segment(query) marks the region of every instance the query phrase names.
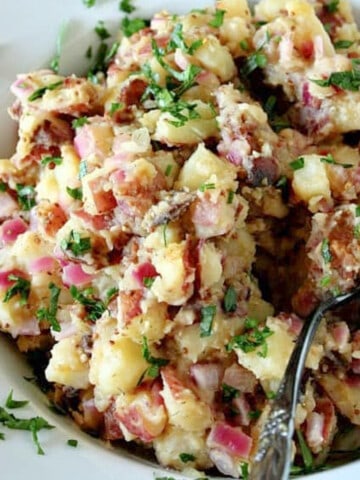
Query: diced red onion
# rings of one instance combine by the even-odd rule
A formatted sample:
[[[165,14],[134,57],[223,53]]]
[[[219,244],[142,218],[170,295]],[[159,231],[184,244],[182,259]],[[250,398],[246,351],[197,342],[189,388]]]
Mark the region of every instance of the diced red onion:
[[[84,285],[89,283],[93,280],[94,276],[85,272],[80,264],[73,263],[69,263],[63,267],[63,273],[62,278],[64,285],[68,286],[73,285],[79,286]]]
[[[28,225],[20,218],[14,218],[16,219],[11,219],[4,222],[1,227],[0,234],[0,239],[2,244],[7,245],[12,243],[16,240],[18,236],[25,232],[28,228]]]
[[[244,433],[240,427],[234,427],[224,422],[217,422],[212,428],[207,440],[207,445],[211,448],[218,448],[223,450],[232,456],[246,460],[248,459],[251,451],[252,443],[252,438]]]

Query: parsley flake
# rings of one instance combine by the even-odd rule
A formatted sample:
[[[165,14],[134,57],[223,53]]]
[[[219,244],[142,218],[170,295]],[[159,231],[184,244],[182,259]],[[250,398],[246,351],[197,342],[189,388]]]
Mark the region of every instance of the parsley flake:
[[[227,200],[227,204],[232,204],[234,199],[235,193],[233,190],[229,190]]]
[[[94,298],[93,293],[93,288],[88,288],[81,291],[74,285],[70,285],[70,293],[74,300],[83,305],[88,316],[91,321],[95,321],[99,319],[106,310],[106,305],[99,299]]]
[[[43,429],[51,429],[55,427],[51,425],[43,418],[38,416],[27,419],[17,418],[12,414],[8,412],[4,407],[0,407],[0,422],[5,426],[10,429],[22,430],[26,430],[31,432],[33,441],[37,448],[37,453],[40,455],[44,455],[44,452],[39,442],[38,436],[38,432]]]
[[[75,448],[78,446],[78,441],[75,439],[70,439],[68,440],[67,441],[67,445]]]
[[[96,2],[96,0],[82,0],[83,4],[88,8],[90,8],[94,6]]]
[[[346,40],[340,40],[335,42],[334,41],[334,45],[335,49],[346,49],[351,47],[354,43],[354,41]]]
[[[110,33],[108,31],[105,26],[104,21],[101,20],[100,19],[95,27],[95,31],[98,36],[101,40],[105,40],[111,37]]]
[[[155,277],[144,277],[143,280],[143,285],[147,288],[151,288],[155,280]]]
[[[344,90],[354,91],[358,91],[360,87],[360,78],[359,59],[352,59],[352,69],[347,71],[343,71],[335,72],[331,73],[326,79],[309,79],[314,83],[322,87],[328,87],[332,86]]]
[[[41,165],[44,166],[52,166],[59,165],[61,164],[63,160],[62,157],[56,156],[46,156],[41,159]]]
[[[16,184],[17,199],[19,204],[20,208],[25,211],[30,211],[32,207],[36,205],[35,199],[36,191],[35,193],[35,188],[32,186],[20,184]]]
[[[132,4],[132,0],[121,0],[119,4],[119,10],[126,13],[130,13],[129,14],[135,11],[136,9]]]
[[[344,168],[349,168],[353,167],[353,164],[341,163],[336,161],[331,154],[329,154],[325,157],[321,157],[320,160],[321,162],[331,164],[342,166]]]
[[[200,330],[200,337],[207,337],[211,335],[212,331],[213,322],[216,314],[216,305],[209,305],[201,308]]]
[[[185,53],[192,55],[203,43],[203,39],[194,40],[189,47],[186,43],[183,36],[183,25],[180,23],[176,24],[172,33],[168,44],[168,48],[174,50],[177,48],[181,49]]]
[[[196,460],[196,458],[193,454],[187,453],[180,453],[179,456],[180,460],[184,463],[192,462]]]
[[[124,107],[124,103],[120,102],[113,102],[111,105],[109,112],[110,116],[112,116],[118,111],[123,109]]]
[[[222,401],[225,403],[231,402],[234,399],[239,397],[240,395],[240,391],[236,388],[230,385],[224,383],[221,385],[222,393]]]
[[[325,4],[325,9],[330,13],[336,13],[338,10],[339,5],[340,1],[341,0],[330,0],[329,2]]]
[[[89,122],[88,118],[84,116],[85,117],[80,117],[72,121],[72,128],[77,129],[75,128],[79,128],[89,123]]]
[[[291,162],[290,162],[289,166],[290,166],[292,170],[297,171],[295,170],[299,170],[303,168],[305,164],[305,159],[302,157],[298,157],[298,158]]]
[[[314,463],[312,454],[306,442],[302,433],[299,429],[296,429],[296,432],[298,440],[300,451],[304,464],[305,470],[309,472],[313,469]]]
[[[258,50],[252,54],[247,57],[245,62],[241,70],[242,75],[246,77],[248,76],[258,68],[264,68],[267,64],[267,58],[265,54]]]
[[[83,193],[82,188],[71,188],[67,186],[66,189],[67,192],[69,196],[73,198],[75,200],[79,200],[81,201],[83,197]]]
[[[80,180],[88,174],[87,161],[83,159],[84,160],[81,160],[79,167],[79,178]]]
[[[169,363],[169,360],[164,358],[158,357],[154,357],[151,353],[148,344],[147,336],[143,336],[142,341],[142,356],[150,366],[145,371],[141,377],[138,383],[140,384],[145,376],[149,376],[151,378],[157,378],[160,373],[160,367],[165,366]]]
[[[229,313],[232,312],[236,311],[237,303],[237,295],[235,290],[233,286],[229,286],[226,291],[224,297],[223,304],[225,312]]]
[[[201,185],[200,184],[199,191],[201,192],[205,192],[207,190],[215,189],[216,187],[215,183],[205,183]]]
[[[321,255],[325,263],[330,263],[332,259],[332,255],[330,249],[329,239],[325,238],[324,238],[321,243]]]

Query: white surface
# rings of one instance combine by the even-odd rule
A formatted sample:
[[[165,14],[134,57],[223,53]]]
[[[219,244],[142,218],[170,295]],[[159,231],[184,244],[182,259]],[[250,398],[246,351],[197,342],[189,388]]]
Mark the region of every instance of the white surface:
[[[31,400],[31,407],[15,411],[18,417],[41,415],[57,428],[43,431],[38,434],[46,455],[38,456],[29,432],[13,431],[0,427],[0,432],[6,433],[6,441],[0,441],[0,480],[62,480],[67,478],[93,480],[152,480],[157,477],[168,476],[180,479],[185,477],[171,472],[165,472],[121,452],[112,450],[79,431],[69,422],[51,412],[47,407],[46,400],[34,386],[24,380],[23,375],[30,374],[6,341],[0,337],[0,403],[2,406],[10,389],[14,388],[14,398]],[[65,36],[64,55],[61,65],[61,73],[75,71],[85,67],[84,53],[91,42],[97,40],[92,30],[98,20],[104,20],[108,26],[115,25],[119,22],[118,0],[97,0],[97,6],[88,10],[80,0],[0,0],[0,158],[11,154],[15,141],[15,126],[8,117],[6,110],[13,100],[8,89],[16,74],[47,66],[55,53],[55,44],[59,29],[65,24],[67,31]],[[179,12],[208,4],[208,0],[197,0],[196,4],[190,0],[173,1],[169,0],[135,0],[134,4],[139,7],[138,14],[145,17],[164,7]],[[308,479],[331,480],[360,478],[360,462],[336,470],[306,477]],[[66,443],[69,438],[78,438],[79,444],[77,448],[70,448]]]

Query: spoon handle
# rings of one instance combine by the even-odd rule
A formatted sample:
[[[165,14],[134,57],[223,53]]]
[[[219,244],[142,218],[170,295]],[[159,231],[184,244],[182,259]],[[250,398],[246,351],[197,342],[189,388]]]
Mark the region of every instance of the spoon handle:
[[[360,295],[360,287],[354,291],[330,298],[322,303],[310,318],[305,321],[285,371],[284,376],[277,393],[276,397],[272,403],[268,417],[259,438],[258,448],[253,460],[249,480],[288,480],[292,453],[292,441],[295,423],[295,412],[300,391],[300,386],[306,358],[319,324],[325,312],[330,309],[349,301],[353,298]]]

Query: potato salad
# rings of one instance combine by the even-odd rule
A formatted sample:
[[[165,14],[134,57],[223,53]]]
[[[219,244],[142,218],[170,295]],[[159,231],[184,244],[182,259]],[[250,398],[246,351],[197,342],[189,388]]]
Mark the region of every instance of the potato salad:
[[[248,476],[262,427],[302,325],[322,300],[355,287],[360,277],[360,34],[347,0],[262,0],[251,10],[245,0],[218,0],[215,5],[180,15],[163,10],[148,20],[138,19],[135,12],[124,18],[117,42],[110,48],[104,23],[98,23],[99,50],[86,52],[92,64],[87,74],[62,76],[55,61],[51,68],[19,74],[10,88],[16,99],[8,112],[18,125],[18,141],[13,155],[0,161],[0,329],[30,359],[53,404],[70,415],[82,429],[113,444],[141,445],[163,466],[204,476],[209,470],[236,478]],[[322,469],[341,438],[360,427],[360,332],[355,306],[324,318],[308,356],[296,421],[293,462],[294,473]]]

